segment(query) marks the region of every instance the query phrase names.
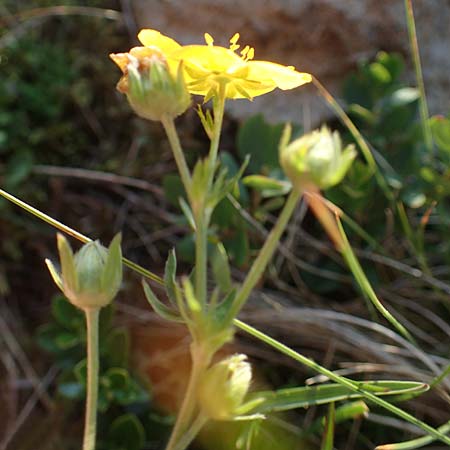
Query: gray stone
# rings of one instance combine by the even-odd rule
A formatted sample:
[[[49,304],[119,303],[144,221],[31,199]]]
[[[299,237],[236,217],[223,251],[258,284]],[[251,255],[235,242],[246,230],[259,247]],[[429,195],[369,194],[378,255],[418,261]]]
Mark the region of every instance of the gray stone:
[[[239,32],[241,45],[249,44],[255,48],[255,59],[269,60],[295,66],[297,70],[313,73],[334,95],[339,95],[341,83],[347,74],[354,69],[357,61],[374,57],[378,50],[401,52],[409,61],[410,54],[403,0],[163,0],[133,0],[139,28],[154,28],[174,38],[182,44],[203,43],[203,32],[209,32],[214,38],[217,45],[228,46],[228,40],[235,32]],[[447,113],[450,106],[450,60],[449,56],[450,36],[450,0],[413,0],[417,30],[430,109],[431,113]],[[318,121],[333,115],[312,85],[289,92],[277,91],[255,99],[252,103],[244,100],[229,101],[229,112],[236,117],[243,117],[262,111],[268,119],[274,121],[287,119],[304,123],[306,127],[316,125]],[[415,84],[411,63],[407,77]]]

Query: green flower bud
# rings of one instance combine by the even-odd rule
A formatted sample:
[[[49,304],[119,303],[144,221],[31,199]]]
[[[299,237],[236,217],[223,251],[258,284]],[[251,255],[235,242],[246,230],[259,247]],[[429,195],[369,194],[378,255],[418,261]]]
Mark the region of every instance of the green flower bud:
[[[238,413],[238,408],[242,405],[249,388],[252,376],[250,364],[246,360],[246,356],[241,354],[236,354],[217,363],[211,367],[205,372],[204,376],[199,385],[198,392],[198,399],[201,410],[207,417],[213,420],[232,420]]]
[[[110,54],[111,59],[121,68],[123,75],[117,86],[118,91],[126,94],[130,105],[140,117],[150,120],[159,121],[165,116],[174,118],[186,111],[190,104],[191,100],[183,75],[182,63],[170,61],[170,67],[165,57],[156,49],[145,47],[135,47],[128,53]]]
[[[289,177],[296,188],[304,190],[310,187],[317,187],[321,189],[327,189],[339,183],[343,178],[350,167],[356,155],[355,149],[353,145],[348,145],[343,151],[340,137],[337,131],[331,132],[327,127],[323,126],[320,130],[316,130],[288,143],[290,135],[290,128],[286,129],[280,145],[280,163],[287,176]]]
[[[120,245],[121,235],[117,234],[107,249],[97,241],[87,243],[74,255],[66,238],[58,233],[57,239],[61,268],[61,273],[58,272],[51,261],[47,259],[46,263],[54,281],[71,303],[82,309],[89,308],[100,308],[109,304],[117,294],[122,280],[122,257]]]

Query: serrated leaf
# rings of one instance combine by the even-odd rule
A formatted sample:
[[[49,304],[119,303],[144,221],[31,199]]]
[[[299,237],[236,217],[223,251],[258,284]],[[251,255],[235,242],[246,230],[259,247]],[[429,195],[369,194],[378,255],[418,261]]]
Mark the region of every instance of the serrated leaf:
[[[148,301],[156,313],[166,320],[177,322],[184,322],[178,312],[171,308],[167,306],[157,298],[148,284],[145,280],[142,280],[142,283],[145,295]]]

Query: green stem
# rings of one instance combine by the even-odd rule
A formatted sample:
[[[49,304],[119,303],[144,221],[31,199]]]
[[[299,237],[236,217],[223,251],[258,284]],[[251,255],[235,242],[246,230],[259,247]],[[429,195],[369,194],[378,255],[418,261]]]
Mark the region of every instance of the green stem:
[[[399,408],[369,392],[360,387],[351,380],[341,376],[323,367],[312,360],[298,353],[281,343],[251,326],[235,318],[234,323],[237,327],[274,348],[280,352],[286,355],[317,372],[322,374],[339,384],[347,387],[351,390],[360,394],[365,398],[375,404],[389,411],[399,417],[419,427],[435,438],[450,446],[450,437],[445,436],[444,434]]]
[[[83,450],[95,450],[96,432],[97,411],[98,389],[99,356],[98,343],[98,332],[99,314],[100,308],[85,308],[84,311],[86,316],[87,332],[87,383],[86,404],[85,423],[83,445]]]
[[[204,308],[206,304],[207,296],[207,246],[209,222],[211,213],[203,203],[195,213],[196,226],[195,243],[196,262],[195,267],[195,284],[197,299]],[[214,100],[214,128],[213,135],[211,140],[208,158],[208,176],[204,193],[204,199],[206,199],[207,195],[210,190],[213,183],[216,165],[223,119],[225,102],[225,91],[221,88],[217,96]]]
[[[195,267],[195,289],[198,300],[204,309],[207,298],[207,252],[208,230],[207,218],[205,216],[204,211],[201,211],[196,221],[195,240],[195,256],[196,260]]]
[[[0,189],[0,196],[15,204],[32,215],[47,223],[53,227],[75,238],[81,242],[84,243],[92,242],[93,240],[79,232],[44,213],[2,189]],[[145,277],[154,281],[163,286],[164,284],[163,279],[157,275],[151,272],[134,262],[126,258],[122,258],[123,264]]]
[[[166,449],[167,450],[174,450],[178,448],[178,444],[184,433],[188,431],[191,425],[192,419],[196,404],[196,398],[195,398],[199,382],[204,371],[209,364],[211,358],[202,351],[200,346],[199,346],[194,343],[191,344],[192,367],[188,384],[178,416]]]
[[[192,181],[190,172],[188,167],[186,161],[178,136],[178,134],[175,127],[173,118],[166,115],[164,115],[161,120],[162,124],[164,128],[170,144],[177,166],[179,172],[187,195],[190,200],[191,196],[191,189]]]
[[[268,263],[272,257],[279,243],[281,237],[288,224],[288,223],[301,196],[302,192],[297,189],[292,189],[279,216],[275,225],[269,234],[265,242],[237,294],[230,312],[230,316],[236,317],[241,309],[266,268]]]
[[[190,427],[181,438],[178,443],[174,448],[174,450],[185,450],[197,435],[200,431],[207,421],[207,417],[200,413],[194,421]]]
[[[422,129],[427,150],[431,153],[433,150],[433,144],[432,135],[428,119],[429,119],[429,115],[426,97],[425,88],[420,58],[413,8],[411,0],[405,0],[404,2],[405,6],[408,32],[411,49],[417,82],[420,95],[419,104]]]
[[[377,446],[375,450],[411,450],[423,447],[433,442],[435,438],[427,435],[407,441],[399,443],[392,444],[388,444]],[[447,423],[439,427],[438,431],[444,434],[448,434],[450,431],[450,422]]]
[[[225,87],[221,85],[218,95],[214,101],[213,111],[214,113],[214,127],[213,136],[211,140],[209,153],[208,172],[209,176],[208,183],[208,190],[211,186],[213,181],[218,152],[221,132],[222,128],[224,112],[225,102]]]

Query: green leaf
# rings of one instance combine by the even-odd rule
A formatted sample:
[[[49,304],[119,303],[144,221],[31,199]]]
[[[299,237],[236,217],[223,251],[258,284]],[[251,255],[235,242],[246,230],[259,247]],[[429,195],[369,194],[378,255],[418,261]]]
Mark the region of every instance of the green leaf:
[[[143,278],[142,283],[145,295],[148,301],[156,313],[166,320],[177,322],[184,322],[178,312],[171,308],[167,306],[158,299],[146,281]]]
[[[102,377],[108,387],[111,391],[115,391],[119,392],[124,390],[128,387],[130,379],[129,374],[127,370],[123,368],[119,368],[115,367],[116,368],[110,368],[104,373]]]
[[[118,448],[122,448],[128,450],[141,450],[145,443],[145,431],[143,426],[139,419],[133,414],[129,413],[121,416],[114,420],[109,429],[108,434],[108,440],[111,444],[111,447]]]
[[[381,50],[377,55],[377,61],[385,67],[389,71],[392,81],[398,80],[398,78],[404,70],[404,64],[403,59],[401,55],[396,53],[388,53]]]
[[[59,350],[68,350],[75,347],[80,343],[80,339],[78,335],[70,331],[60,331],[56,336],[54,341],[56,346]]]
[[[292,186],[290,182],[286,181],[279,180],[261,175],[251,175],[247,176],[242,180],[245,185],[254,189],[260,192],[264,198],[284,195],[291,190]]]
[[[52,303],[52,314],[53,316],[59,324],[68,329],[75,330],[79,330],[84,327],[84,321],[85,321],[83,313],[77,308],[69,302],[66,298],[61,295],[58,295],[53,298]]]
[[[239,128],[237,140],[237,144],[239,156],[244,159],[246,155],[250,155],[250,160],[248,168],[252,173],[259,173],[263,172],[263,168],[269,169],[279,167],[278,154],[278,147],[283,129],[283,124],[273,125],[267,123],[261,113],[249,119]]]
[[[49,352],[54,353],[58,353],[60,350],[59,346],[55,343],[58,336],[61,331],[61,327],[54,323],[48,323],[50,324],[45,324],[38,328],[37,333],[37,341],[40,347]]]
[[[200,313],[202,309],[202,307],[195,294],[193,286],[189,278],[185,276],[182,280],[184,296],[186,300],[186,303],[190,311],[194,316]]]
[[[177,262],[175,250],[171,249],[169,252],[167,260],[165,265],[164,278],[164,282],[167,294],[169,299],[173,306],[177,305],[176,295],[175,292],[177,288],[176,279]]]
[[[58,393],[62,396],[69,399],[73,400],[82,399],[85,394],[85,389],[84,385],[75,381],[70,382],[64,382],[58,383],[57,388]]]
[[[194,167],[192,178],[192,182],[191,191],[193,199],[200,204],[202,204],[203,200],[207,194],[206,189],[209,173],[209,164],[207,159],[199,159]]]
[[[436,116],[430,119],[430,124],[433,136],[435,143],[439,149],[450,155],[450,119],[445,118],[440,116]]]
[[[310,406],[351,399],[363,398],[363,395],[355,392],[344,386],[336,384],[322,384],[324,385],[309,387],[311,386],[291,388],[265,392],[256,392],[249,395],[248,403],[253,406],[249,407],[248,413],[268,413],[272,411],[281,411]],[[383,395],[395,396],[407,394],[414,395],[419,395],[428,390],[429,386],[423,383],[406,381],[387,381],[383,380],[363,383],[360,383],[361,388],[376,395],[385,396]]]
[[[195,222],[195,220],[193,216],[192,211],[190,207],[186,201],[181,196],[179,199],[179,204],[182,211],[187,220],[190,227],[192,231],[195,231],[196,227]]]
[[[5,184],[9,189],[14,187],[25,180],[25,179],[30,173],[33,167],[33,154],[28,150],[18,150],[13,153],[11,157],[10,157],[6,166],[6,171]]]
[[[214,319],[220,326],[220,328],[224,328],[230,325],[234,317],[230,313],[236,294],[236,289],[234,289],[228,293],[224,299],[217,305],[214,311]]]
[[[163,177],[163,187],[164,193],[166,198],[172,206],[179,207],[179,198],[187,198],[181,178],[178,175],[170,174]]]
[[[250,251],[249,246],[248,237],[245,226],[241,225],[235,230],[233,235],[229,236],[224,240],[224,244],[230,257],[234,262],[236,266],[241,267],[245,265],[248,261],[250,255]]]
[[[384,108],[387,109],[397,108],[406,106],[416,102],[420,96],[418,89],[409,87],[404,87],[395,91],[390,95],[384,99],[382,103]]]
[[[335,409],[335,424],[338,424],[348,420],[351,420],[367,416],[369,409],[364,401],[358,401],[346,403],[340,406]],[[316,419],[313,423],[305,432],[306,435],[317,432],[321,432],[323,429],[326,421],[325,417],[321,417]]]
[[[427,199],[425,195],[421,190],[414,186],[412,186],[404,191],[401,196],[402,200],[411,208],[417,209],[421,207],[425,204]]]
[[[73,369],[73,372],[78,382],[85,386],[86,385],[87,373],[87,361],[88,360],[84,359],[77,363]]]
[[[107,357],[109,361],[109,365],[115,367],[122,367],[126,368],[128,364],[130,343],[129,334],[126,328],[122,327],[118,327],[111,330],[107,338],[106,344],[107,350]]]
[[[228,293],[232,286],[231,273],[227,253],[223,244],[219,242],[213,248],[211,255],[211,262],[214,278],[218,286],[223,293]]]
[[[122,263],[121,240],[121,233],[117,233],[111,242],[109,247],[106,261],[101,280],[102,288],[111,292],[114,296],[119,289],[122,282]]]
[[[373,80],[374,81],[379,84],[389,84],[391,81],[391,76],[389,72],[386,67],[378,62],[374,62],[368,65],[368,72]]]
[[[61,276],[64,284],[64,288],[69,290],[68,294],[71,293],[76,293],[78,290],[78,278],[75,266],[74,257],[72,250],[65,236],[58,232],[57,237],[57,242],[60,259],[61,267]]]
[[[334,435],[335,423],[335,406],[333,401],[329,406],[329,410],[326,418],[322,444],[321,446],[321,450],[333,450]]]

